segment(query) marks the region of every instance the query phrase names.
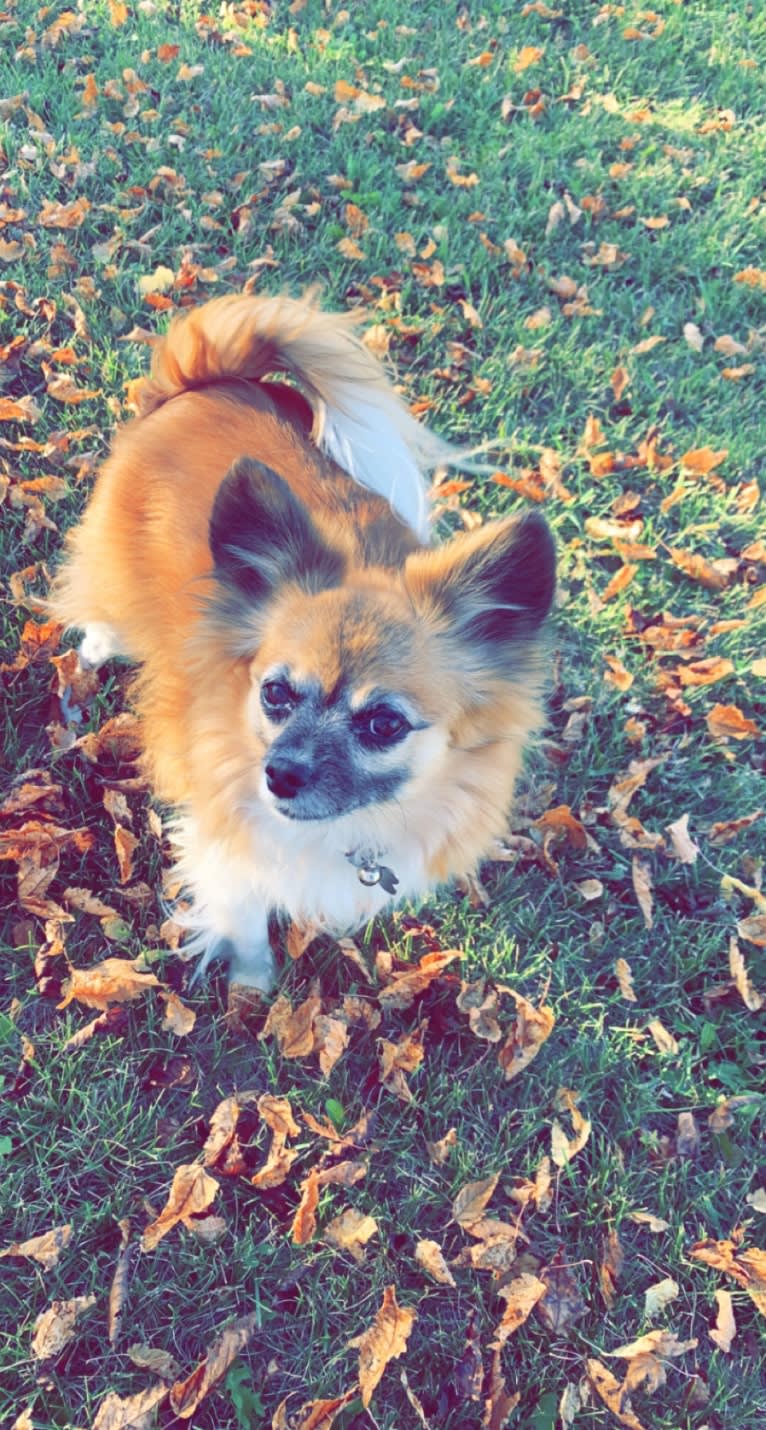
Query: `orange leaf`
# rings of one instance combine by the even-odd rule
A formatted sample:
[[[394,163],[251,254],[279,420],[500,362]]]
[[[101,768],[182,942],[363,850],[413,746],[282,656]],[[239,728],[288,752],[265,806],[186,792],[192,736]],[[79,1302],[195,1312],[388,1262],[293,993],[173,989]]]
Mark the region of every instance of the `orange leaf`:
[[[291,1233],[293,1244],[298,1245],[305,1245],[313,1239],[316,1231],[316,1213],[319,1197],[319,1186],[317,1170],[312,1167],[302,1185],[302,1196],[293,1220]]]
[[[75,999],[89,1007],[105,1010],[110,1004],[131,1001],[141,996],[148,988],[161,986],[155,974],[137,969],[135,961],[116,957],[106,959],[92,967],[81,969],[72,968],[69,976],[62,985],[63,999],[57,1006],[62,1009]]]
[[[669,548],[670,555],[674,564],[692,579],[698,581],[709,589],[720,591],[726,589],[729,583],[728,575],[717,569],[701,555],[676,548]]]
[[[602,592],[602,600],[606,602],[627,588],[632,581],[638,570],[638,566],[630,564],[625,564],[616,572]]]
[[[532,45],[525,45],[519,52],[513,66],[514,73],[522,73],[528,68],[541,60],[544,54],[544,48],[540,48]]]
[[[532,1273],[524,1272],[519,1276],[514,1278],[506,1285],[499,1289],[498,1293],[507,1303],[505,1312],[494,1333],[495,1337],[491,1344],[492,1349],[500,1349],[511,1335],[527,1320],[531,1312],[546,1292],[546,1283]]]
[[[218,1182],[207,1173],[199,1163],[178,1166],[175,1173],[166,1205],[158,1217],[145,1228],[141,1241],[142,1251],[152,1251],[162,1239],[178,1222],[188,1226],[192,1218],[207,1209],[213,1201],[219,1188]]]
[[[708,657],[688,664],[679,668],[674,674],[679,683],[683,687],[696,686],[703,686],[718,682],[733,673],[734,669],[733,662],[727,658],[717,657]]]
[[[449,963],[463,956],[461,949],[431,952],[424,955],[414,969],[394,973],[389,984],[380,991],[379,1002],[383,1008],[403,1009],[410,1006],[414,1001],[443,971]]]
[[[725,705],[718,703],[707,713],[706,720],[709,731],[714,738],[732,738],[740,740],[759,736],[760,732],[755,722],[744,716],[741,710],[735,705]]]
[[[508,990],[516,1003],[517,1017],[498,1053],[498,1061],[505,1073],[506,1080],[510,1080],[526,1068],[537,1055],[541,1047],[550,1035],[555,1023],[555,1015],[550,1007],[543,1005],[538,1008],[513,990]]]
[[[460,1226],[467,1227],[480,1219],[497,1186],[499,1179],[499,1173],[486,1178],[466,1184],[457,1195],[452,1205],[452,1217]]]
[[[643,1425],[628,1407],[622,1384],[613,1373],[595,1358],[586,1359],[586,1370],[588,1378],[597,1393],[621,1425],[625,1426],[629,1430],[644,1430]]]
[[[43,205],[37,220],[41,226],[69,229],[79,227],[83,222],[91,206],[89,200],[83,196],[66,205],[47,199],[43,201]]]
[[[584,827],[572,814],[569,805],[561,805],[550,809],[534,821],[534,826],[542,831],[544,835],[549,834],[560,840],[568,840],[574,848],[581,849],[587,847],[587,835]]]
[[[402,1308],[397,1305],[395,1286],[391,1285],[385,1288],[382,1304],[371,1327],[365,1332],[348,1343],[349,1348],[359,1348],[359,1386],[364,1407],[368,1409],[374,1391],[390,1361],[403,1354],[417,1314],[414,1309]]]
[[[680,457],[681,468],[699,475],[707,475],[716,467],[728,457],[728,448],[715,451],[709,447],[699,449],[692,449],[686,452]]]
[[[170,1403],[175,1415],[182,1419],[189,1419],[214,1384],[220,1379],[237,1356],[250,1340],[259,1323],[259,1313],[255,1312],[231,1323],[210,1349],[205,1358],[185,1381],[175,1382],[170,1393]]]
[[[99,94],[99,90],[94,76],[91,72],[87,77],[82,93],[82,98],[83,104],[87,107],[91,107],[96,104]]]
[[[405,1102],[412,1102],[413,1096],[403,1074],[416,1070],[424,1057],[423,1036],[428,1023],[424,1022],[412,1033],[403,1035],[396,1044],[386,1039],[380,1039],[379,1050],[380,1081]]]

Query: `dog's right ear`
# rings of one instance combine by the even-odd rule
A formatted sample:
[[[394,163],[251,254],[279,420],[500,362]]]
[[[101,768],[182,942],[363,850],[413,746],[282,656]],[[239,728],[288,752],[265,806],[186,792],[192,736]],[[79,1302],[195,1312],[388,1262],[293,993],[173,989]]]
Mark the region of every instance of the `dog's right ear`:
[[[298,583],[305,591],[314,592],[336,586],[343,580],[345,562],[341,553],[329,546],[312,522],[310,515],[285,481],[269,467],[251,458],[241,457],[233,464],[217,492],[210,520],[209,541],[215,564],[215,576],[224,584],[235,589],[253,604],[265,603],[287,583]]]

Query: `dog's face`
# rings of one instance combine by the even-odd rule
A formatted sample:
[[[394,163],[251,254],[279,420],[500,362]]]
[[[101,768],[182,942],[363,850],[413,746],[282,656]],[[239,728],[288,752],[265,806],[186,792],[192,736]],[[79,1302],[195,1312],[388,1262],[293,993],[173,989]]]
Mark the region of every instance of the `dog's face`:
[[[468,712],[481,710],[482,741],[491,740],[504,687],[522,681],[534,635],[550,604],[553,588],[553,551],[546,525],[537,518],[494,523],[436,550],[414,551],[400,571],[355,567],[352,556],[335,548],[279,477],[259,464],[243,458],[222,483],[211,519],[211,542],[222,599],[218,606],[244,648],[254,650],[246,717],[259,756],[254,774],[258,798],[283,818],[298,821],[329,821],[362,809],[410,805],[450,778],[449,761]]]

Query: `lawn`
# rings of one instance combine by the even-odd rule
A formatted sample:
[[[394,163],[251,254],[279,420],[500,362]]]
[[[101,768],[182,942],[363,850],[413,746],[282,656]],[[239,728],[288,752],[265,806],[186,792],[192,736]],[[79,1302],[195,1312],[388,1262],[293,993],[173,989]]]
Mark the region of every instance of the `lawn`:
[[[26,1430],[129,1426],[366,1430],[593,1427],[757,1430],[766,1416],[766,1169],[763,1148],[766,989],[764,855],[764,459],[766,15],[757,4],[658,0],[656,9],[568,0],[544,4],[244,0],[203,12],[191,0],[45,6],[10,0],[0,12],[0,485],[3,582],[2,1010],[0,1014],[2,1239],[0,1423]],[[452,890],[367,930],[352,950],[315,940],[297,960],[284,953],[276,1011],[228,1010],[222,978],[193,988],[167,908],[162,817],[136,769],[126,667],[112,663],[84,693],[41,604],[63,543],[168,314],[225,291],[298,292],[318,282],[326,307],[356,308],[414,411],[453,442],[485,446],[487,471],[437,473],[434,497],[442,535],[536,502],[557,537],[560,585],[550,640],[547,723],[528,759],[504,853],[470,890]],[[135,961],[151,985],[103,1010],[66,978],[110,958]],[[152,1231],[180,1167],[201,1194],[161,1239]],[[361,1347],[380,1379],[364,1409],[357,1339],[376,1325],[398,1359]],[[43,1262],[16,1246],[63,1227]],[[39,1317],[72,1300],[69,1332]],[[270,1119],[289,1128],[269,1165]],[[429,1272],[424,1241],[443,1253]]]

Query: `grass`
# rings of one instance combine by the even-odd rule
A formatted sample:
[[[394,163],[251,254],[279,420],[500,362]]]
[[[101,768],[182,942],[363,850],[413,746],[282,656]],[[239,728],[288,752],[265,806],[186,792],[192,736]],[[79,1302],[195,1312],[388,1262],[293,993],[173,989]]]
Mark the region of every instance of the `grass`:
[[[571,501],[548,489],[544,506],[559,543],[561,603],[555,625],[548,729],[529,762],[516,819],[565,802],[587,825],[594,847],[560,850],[557,876],[532,862],[486,870],[486,909],[446,891],[426,909],[443,946],[465,949],[464,977],[490,977],[537,1001],[546,986],[557,1026],[531,1067],[510,1084],[454,1006],[455,983],[437,983],[413,1009],[387,1015],[381,1032],[394,1039],[427,1016],[426,1053],[409,1106],[375,1084],[377,1033],[354,1028],[348,1052],[324,1082],[314,1060],[284,1061],[272,1043],[230,1032],[218,984],[183,995],[198,1012],[193,1034],[179,1041],[149,999],[129,1010],[123,1031],[66,1052],[65,1041],[91,1015],[37,995],[32,966],[43,928],[18,908],[13,868],[3,878],[10,916],[2,949],[7,992],[0,1047],[6,1090],[13,1090],[22,1033],[35,1043],[34,1073],[21,1095],[4,1100],[1,1137],[5,1243],[71,1220],[74,1237],[53,1271],[13,1257],[2,1264],[3,1424],[28,1407],[37,1430],[89,1425],[108,1390],[127,1396],[153,1381],[125,1353],[137,1341],[170,1351],[187,1375],[231,1316],[259,1312],[260,1332],[193,1417],[200,1429],[268,1425],[279,1402],[340,1394],[354,1383],[357,1361],[347,1342],[371,1324],[386,1285],[419,1314],[404,1358],[389,1367],[366,1414],[356,1402],[335,1424],[393,1430],[419,1423],[399,1378],[402,1365],[432,1430],[480,1427],[484,1408],[468,1395],[464,1347],[472,1317],[484,1359],[504,1306],[487,1272],[455,1268],[456,1289],[430,1284],[413,1260],[416,1240],[431,1236],[452,1260],[467,1242],[449,1209],[464,1182],[500,1172],[491,1210],[509,1215],[508,1187],[548,1153],[558,1088],[573,1088],[594,1129],[586,1146],[556,1178],[553,1206],[524,1220],[540,1265],[561,1250],[587,1304],[581,1320],[556,1338],[533,1315],[503,1349],[503,1373],[521,1398],[508,1423],[529,1430],[554,1428],[564,1386],[579,1384],[586,1355],[602,1358],[655,1323],[699,1344],[669,1366],[666,1388],[633,1400],[644,1427],[756,1430],[766,1417],[763,1317],[732,1281],[738,1335],[726,1356],[708,1338],[723,1277],[688,1258],[693,1241],[745,1225],[747,1244],[763,1244],[763,1223],[744,1197],[763,1183],[763,1024],[726,985],[728,937],[751,903],[721,897],[724,874],[757,884],[764,837],[757,823],[720,848],[705,838],[709,825],[755,811],[763,743],[713,741],[705,717],[718,700],[764,726],[763,688],[751,667],[763,650],[762,608],[751,606],[764,564],[739,558],[763,525],[752,484],[763,473],[763,289],[733,280],[763,257],[766,21],[755,6],[659,1],[663,30],[639,8],[561,2],[553,18],[505,5],[234,5],[206,20],[193,4],[129,6],[124,25],[89,0],[72,21],[20,2],[0,16],[0,94],[26,96],[18,107],[0,103],[0,195],[1,239],[23,247],[0,271],[0,347],[21,333],[27,345],[0,365],[0,398],[33,394],[42,412],[34,424],[1,423],[0,437],[52,443],[43,453],[0,447],[0,466],[11,478],[65,477],[63,500],[43,499],[51,529],[6,497],[1,531],[6,575],[40,562],[27,590],[40,593],[74,517],[147,350],[127,335],[163,324],[136,284],[162,264],[188,276],[171,297],[201,299],[254,280],[267,291],[321,281],[327,306],[365,305],[388,332],[397,381],[438,430],[461,442],[496,441],[498,467],[517,480],[552,448]],[[298,1248],[288,1238],[300,1180],[319,1152],[307,1131],[288,1182],[268,1194],[224,1177],[216,1205],[229,1229],[215,1248],[176,1228],[152,1254],[136,1255],[117,1346],[106,1339],[106,1300],[120,1242],[119,1218],[139,1229],[164,1201],[176,1166],[198,1158],[218,1099],[242,1087],[274,1092],[320,1117],[331,1098],[349,1125],[370,1112],[369,1174],[353,1189],[323,1189],[317,1240]],[[96,844],[83,860],[66,853],[52,891],[87,885],[126,916],[121,943],[108,945],[95,918],[81,914],[66,933],[74,965],[150,948],[153,968],[180,989],[186,971],[158,937],[161,851],[145,828],[144,795],[130,795],[141,837],[134,876],[154,891],[145,908],[123,900],[102,793],[105,771],[52,747],[45,727],[59,715],[45,658],[7,675],[2,774],[43,766],[64,788],[64,824],[91,829]],[[606,814],[608,789],[634,756],[663,756],[630,807],[654,833],[685,812],[702,851],[693,866],[654,854],[655,927],[646,929],[631,886],[631,857]],[[665,612],[702,621],[700,656],[723,656],[734,668],[721,684],[683,689],[687,709],[668,699],[656,676],[681,660],[651,654],[635,632]],[[634,492],[646,542],[655,548],[624,593],[602,599],[621,558],[585,526]],[[59,1359],[41,1369],[29,1353],[34,1320],[52,1300],[93,1293],[98,1300]],[[327,1008],[356,988],[354,967],[318,945],[285,972],[282,987],[296,1003],[319,975]],[[620,467],[595,478],[580,445],[587,416],[601,420],[607,450],[632,454],[653,431],[672,468]],[[379,1229],[361,1266],[321,1242],[321,1228],[347,1205],[376,1217]],[[75,382],[101,395],[71,406],[49,397],[36,338],[76,349]],[[669,547],[736,564],[726,590],[707,590],[671,563]],[[459,496],[468,519],[510,511],[519,498],[487,476]],[[605,1234],[618,1229],[626,1258],[613,1307],[605,1308],[596,1277]],[[717,479],[687,477],[673,506],[681,453],[705,446],[728,450]],[[91,203],[79,228],[40,226],[44,201],[84,198]],[[91,726],[123,708],[125,673],[105,671]],[[29,609],[6,587],[2,635],[12,662]],[[679,1112],[695,1111],[702,1135],[697,1157],[673,1155]],[[650,1324],[643,1291],[667,1275],[679,1282],[679,1297]],[[340,253],[349,201],[369,218],[356,260]],[[564,274],[588,288],[584,312],[569,314],[549,285]],[[398,918],[368,934],[367,949],[413,950]],[[385,106],[354,119],[353,100],[333,98],[338,81],[383,96]],[[726,1134],[712,1133],[706,1118],[720,1098],[745,1095]],[[455,1126],[459,1139],[446,1166],[432,1166],[424,1145]],[[624,693],[604,681],[605,656],[619,657],[635,679]],[[613,970],[618,956],[631,962],[638,1002],[622,999]],[[550,208],[567,193],[583,214],[547,230]],[[645,1029],[658,1016],[679,1044],[663,1055]],[[574,699],[592,701],[576,739],[563,736]],[[755,985],[766,987],[763,950],[742,941]],[[575,1424],[607,1425],[610,1412],[592,1398]],[[670,1222],[660,1235],[628,1219],[643,1208]],[[576,886],[587,877],[602,881],[602,898],[586,904]],[[186,1058],[185,1080],[165,1085],[164,1064]],[[89,334],[77,336],[68,294],[77,297]],[[594,265],[602,244],[616,244],[625,259]],[[431,166],[410,183],[394,167],[413,161]],[[529,69],[516,70],[524,45],[545,51]],[[714,346],[727,333],[746,350],[731,357]],[[249,1148],[259,1162],[266,1130],[253,1125]],[[622,365],[630,383],[618,399],[609,380]],[[426,287],[424,273],[438,259],[445,281]],[[646,727],[637,744],[625,732],[629,716]],[[683,337],[686,323],[699,327],[702,352]],[[94,104],[82,104],[87,75],[99,88]],[[399,233],[410,233],[420,258],[402,251]],[[464,519],[450,497],[445,530]],[[454,185],[446,168],[479,181]],[[508,262],[508,238],[527,258]],[[527,325],[546,306],[546,326]]]

